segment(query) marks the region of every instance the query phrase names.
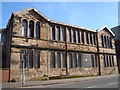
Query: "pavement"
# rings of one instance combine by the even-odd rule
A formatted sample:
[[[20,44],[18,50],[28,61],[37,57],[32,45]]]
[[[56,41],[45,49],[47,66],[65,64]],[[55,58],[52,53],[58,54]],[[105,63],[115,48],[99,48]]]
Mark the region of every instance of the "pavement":
[[[39,86],[51,85],[60,84],[67,83],[80,82],[88,81],[92,80],[90,81],[95,80],[105,79],[109,78],[107,79],[114,77],[119,76],[117,75],[107,75],[103,76],[99,76],[87,77],[78,78],[68,79],[60,79],[54,80],[40,81],[29,81],[25,82],[25,83],[23,86],[21,82],[13,83],[6,83],[2,84],[2,88],[22,88],[26,87]]]

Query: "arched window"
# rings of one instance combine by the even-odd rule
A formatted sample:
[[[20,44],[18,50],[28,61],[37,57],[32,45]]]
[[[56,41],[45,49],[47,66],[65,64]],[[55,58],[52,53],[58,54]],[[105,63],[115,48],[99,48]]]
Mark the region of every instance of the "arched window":
[[[32,21],[30,21],[29,26],[30,33],[30,37],[34,37],[34,22]]]
[[[40,39],[40,23],[38,21],[36,24],[36,38],[39,39]]]
[[[27,37],[27,25],[28,27],[27,20],[25,18],[22,22],[22,36],[23,36]]]

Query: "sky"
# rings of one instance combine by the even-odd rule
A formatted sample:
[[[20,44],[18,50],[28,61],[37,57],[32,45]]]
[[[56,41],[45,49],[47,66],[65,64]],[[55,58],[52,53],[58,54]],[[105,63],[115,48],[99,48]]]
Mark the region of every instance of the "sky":
[[[114,27],[118,25],[118,2],[2,2],[2,27],[0,24],[0,28],[5,28],[12,13],[13,12],[15,12],[19,10],[23,10],[24,9],[33,7],[40,11],[40,12],[46,16],[50,19],[53,20],[70,24],[91,29],[96,30],[106,25],[110,28]]]

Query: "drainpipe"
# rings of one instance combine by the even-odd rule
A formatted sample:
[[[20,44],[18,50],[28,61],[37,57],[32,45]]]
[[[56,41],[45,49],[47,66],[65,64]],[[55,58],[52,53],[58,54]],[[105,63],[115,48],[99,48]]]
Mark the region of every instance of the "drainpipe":
[[[67,58],[68,60],[67,55],[67,29],[66,31],[66,36],[65,45],[66,49],[65,47],[66,51],[65,49],[66,53],[66,75],[69,75],[68,70],[68,62]]]
[[[101,70],[100,59],[99,50],[99,46],[98,35],[98,31],[97,29],[96,34],[97,46],[97,50],[98,62],[98,73],[100,77],[101,75]]]

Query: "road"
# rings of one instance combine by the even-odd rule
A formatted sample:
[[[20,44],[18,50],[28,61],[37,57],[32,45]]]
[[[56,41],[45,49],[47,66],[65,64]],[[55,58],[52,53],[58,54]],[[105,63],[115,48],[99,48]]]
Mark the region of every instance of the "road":
[[[57,84],[51,85],[37,86],[32,87],[33,88],[118,88],[118,79],[119,81],[118,76],[116,76],[111,78],[107,78],[96,80],[92,80],[81,82],[75,82],[69,83]],[[31,87],[27,87],[27,88],[31,88]]]

